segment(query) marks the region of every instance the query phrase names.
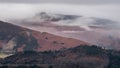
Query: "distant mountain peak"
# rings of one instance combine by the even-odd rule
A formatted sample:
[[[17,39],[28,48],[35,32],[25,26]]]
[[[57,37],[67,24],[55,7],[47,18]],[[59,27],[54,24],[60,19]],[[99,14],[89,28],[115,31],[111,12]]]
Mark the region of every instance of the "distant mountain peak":
[[[81,16],[73,15],[68,15],[60,14],[56,14],[44,12],[39,12],[41,13],[37,13],[35,16],[35,18],[38,17],[38,18],[43,20],[46,21],[54,21],[67,20],[71,20],[79,18]]]

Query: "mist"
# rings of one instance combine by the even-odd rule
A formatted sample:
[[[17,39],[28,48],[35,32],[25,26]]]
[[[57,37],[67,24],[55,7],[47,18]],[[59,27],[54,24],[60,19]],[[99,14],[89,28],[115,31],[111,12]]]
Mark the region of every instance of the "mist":
[[[93,17],[104,18],[109,19],[111,20],[120,22],[120,13],[119,15],[120,9],[119,7],[120,5],[111,4],[101,5],[88,5],[72,4],[64,4],[48,3],[32,4],[14,3],[1,3],[0,6],[0,20],[7,21],[17,19],[23,19],[33,17],[36,13],[43,12],[53,13],[62,14],[67,14],[78,15],[88,17]]]

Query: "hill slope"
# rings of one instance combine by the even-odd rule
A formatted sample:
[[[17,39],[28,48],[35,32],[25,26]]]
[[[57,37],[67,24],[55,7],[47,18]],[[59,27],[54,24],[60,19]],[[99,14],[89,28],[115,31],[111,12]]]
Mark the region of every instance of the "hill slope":
[[[1,64],[4,65],[9,64],[13,66],[26,66],[24,67],[36,65],[38,66],[42,66],[44,68],[45,66],[49,66],[53,68],[118,68],[120,67],[119,63],[120,57],[120,52],[112,50],[106,50],[96,46],[79,46],[77,47],[72,48],[68,49],[64,49],[59,51],[54,51],[38,52],[33,52],[29,51],[15,54],[15,55],[8,57],[3,60]],[[41,65],[46,65],[44,66]]]
[[[42,32],[38,32],[33,30],[28,29],[18,26],[4,22],[0,21],[0,50],[3,52],[10,53],[8,52],[13,52],[18,51],[16,52],[25,51],[32,51],[30,50],[35,51],[33,50],[38,51],[53,50],[58,50],[62,48],[68,48],[77,46],[87,44],[87,43],[82,41],[70,38],[67,38],[54,35],[44,32],[40,33]]]

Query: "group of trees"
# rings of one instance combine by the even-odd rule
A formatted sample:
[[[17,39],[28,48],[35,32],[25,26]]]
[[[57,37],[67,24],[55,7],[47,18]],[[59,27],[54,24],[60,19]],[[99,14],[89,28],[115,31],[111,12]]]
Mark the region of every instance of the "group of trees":
[[[6,58],[3,61],[2,59],[2,64],[14,64],[18,65],[23,63],[24,65],[28,64],[32,65],[30,64],[45,64],[45,66],[30,66],[29,68],[35,67],[38,68],[46,68],[47,65],[47,68],[120,68],[120,60],[119,62],[120,58],[120,52],[118,51],[102,49],[101,47],[95,46],[91,46],[83,45],[85,46],[80,46],[68,49],[64,49],[57,51],[47,51],[43,52],[27,51],[19,53],[16,53],[16,54]],[[22,66],[18,66],[15,68],[19,68]],[[21,67],[23,68],[27,67],[25,66]]]

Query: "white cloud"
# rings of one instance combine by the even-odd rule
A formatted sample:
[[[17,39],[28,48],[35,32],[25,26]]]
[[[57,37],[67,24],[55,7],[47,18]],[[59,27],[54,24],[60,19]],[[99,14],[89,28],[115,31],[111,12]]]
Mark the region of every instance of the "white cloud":
[[[119,7],[120,5],[80,5],[64,4],[51,4],[47,3],[45,4],[33,4],[35,5],[31,4],[0,4],[0,18],[1,20],[12,19],[21,19],[29,17],[31,17],[36,13],[44,11],[53,13],[57,13],[68,14],[81,15],[89,17],[94,17],[107,18],[115,21],[119,21],[120,23],[120,13],[119,15],[120,10]]]

